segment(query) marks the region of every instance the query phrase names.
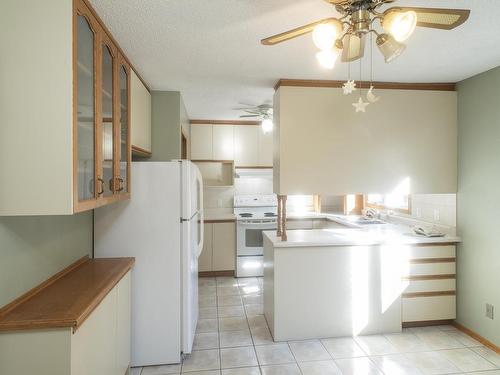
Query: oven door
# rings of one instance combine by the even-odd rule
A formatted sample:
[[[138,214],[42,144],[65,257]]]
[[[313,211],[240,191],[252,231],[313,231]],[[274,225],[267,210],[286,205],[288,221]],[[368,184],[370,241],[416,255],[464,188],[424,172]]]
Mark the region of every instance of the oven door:
[[[263,231],[274,230],[278,227],[275,220],[239,220],[237,223],[237,256],[250,256],[263,255]]]

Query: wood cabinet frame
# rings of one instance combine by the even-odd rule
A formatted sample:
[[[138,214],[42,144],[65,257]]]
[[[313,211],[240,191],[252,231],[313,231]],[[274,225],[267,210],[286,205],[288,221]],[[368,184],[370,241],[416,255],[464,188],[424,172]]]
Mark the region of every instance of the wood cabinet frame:
[[[131,142],[131,93],[131,67],[126,58],[100,21],[96,18],[95,13],[85,0],[73,0],[73,143],[73,212],[80,212],[96,208],[116,201],[130,198]],[[79,15],[85,17],[94,35],[93,55],[94,59],[93,64],[94,73],[93,77],[94,101],[94,190],[92,199],[80,201],[78,194],[78,58],[77,51],[78,41],[77,28]],[[113,116],[112,120],[113,126],[113,176],[110,185],[113,194],[106,197],[100,194],[101,183],[108,183],[107,181],[101,182],[103,177],[102,150],[103,143],[102,134],[103,130],[102,103],[102,63],[103,55],[102,50],[104,46],[108,47],[113,59]],[[126,157],[127,165],[126,171],[127,177],[127,185],[122,193],[118,191],[120,172],[121,137],[120,132],[120,104],[119,73],[123,66],[127,75],[127,136],[126,145],[127,153]]]

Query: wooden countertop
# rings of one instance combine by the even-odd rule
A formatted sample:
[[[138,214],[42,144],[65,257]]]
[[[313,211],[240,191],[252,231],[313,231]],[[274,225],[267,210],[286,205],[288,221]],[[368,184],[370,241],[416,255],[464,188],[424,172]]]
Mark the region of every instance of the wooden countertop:
[[[76,330],[114,287],[131,268],[135,262],[135,258],[105,258],[93,259],[83,258],[67,268],[0,310],[0,331],[71,327]]]

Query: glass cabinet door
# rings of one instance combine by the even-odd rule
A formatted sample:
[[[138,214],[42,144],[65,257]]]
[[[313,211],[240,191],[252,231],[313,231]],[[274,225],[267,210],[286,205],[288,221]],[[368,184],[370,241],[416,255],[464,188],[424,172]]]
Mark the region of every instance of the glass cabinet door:
[[[95,107],[94,62],[95,58],[94,53],[95,34],[87,17],[80,13],[77,16],[77,99],[77,124],[76,128],[77,148],[77,159],[75,162],[78,201],[83,201],[95,199],[95,145],[94,141],[95,129]]]
[[[102,69],[101,98],[102,102],[101,127],[101,142],[100,163],[102,174],[99,178],[99,193],[105,197],[113,195],[114,173],[114,92],[114,71],[115,61],[114,54],[111,49],[106,43],[102,43]]]
[[[120,65],[119,72],[119,86],[120,96],[119,103],[120,107],[119,130],[118,128],[119,155],[118,160],[119,164],[118,175],[118,189],[121,193],[125,193],[129,192],[129,175],[128,175],[130,159],[129,134],[129,85],[129,68],[124,65]]]

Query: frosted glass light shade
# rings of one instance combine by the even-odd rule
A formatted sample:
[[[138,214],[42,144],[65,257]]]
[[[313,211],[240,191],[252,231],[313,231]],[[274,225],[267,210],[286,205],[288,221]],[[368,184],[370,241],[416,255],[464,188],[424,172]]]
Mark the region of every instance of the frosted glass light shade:
[[[335,49],[325,50],[319,51],[316,55],[316,57],[320,65],[324,68],[329,70],[333,69],[340,53],[339,49],[333,48]]]
[[[392,35],[397,42],[402,42],[408,39],[413,33],[416,27],[417,21],[417,13],[414,11],[399,12],[397,11],[391,11],[384,15],[382,25],[386,33]]]
[[[265,134],[268,133],[272,132],[273,128],[273,123],[271,119],[264,119],[261,124],[262,130]]]
[[[322,50],[328,50],[332,49],[336,41],[342,33],[343,28],[341,22],[335,19],[328,22],[317,25],[314,29],[312,34],[314,43],[318,49]]]
[[[405,49],[406,49],[406,45],[395,40],[394,37],[388,34],[382,34],[377,37],[376,43],[380,51],[383,55],[387,64],[392,61],[402,54]]]

